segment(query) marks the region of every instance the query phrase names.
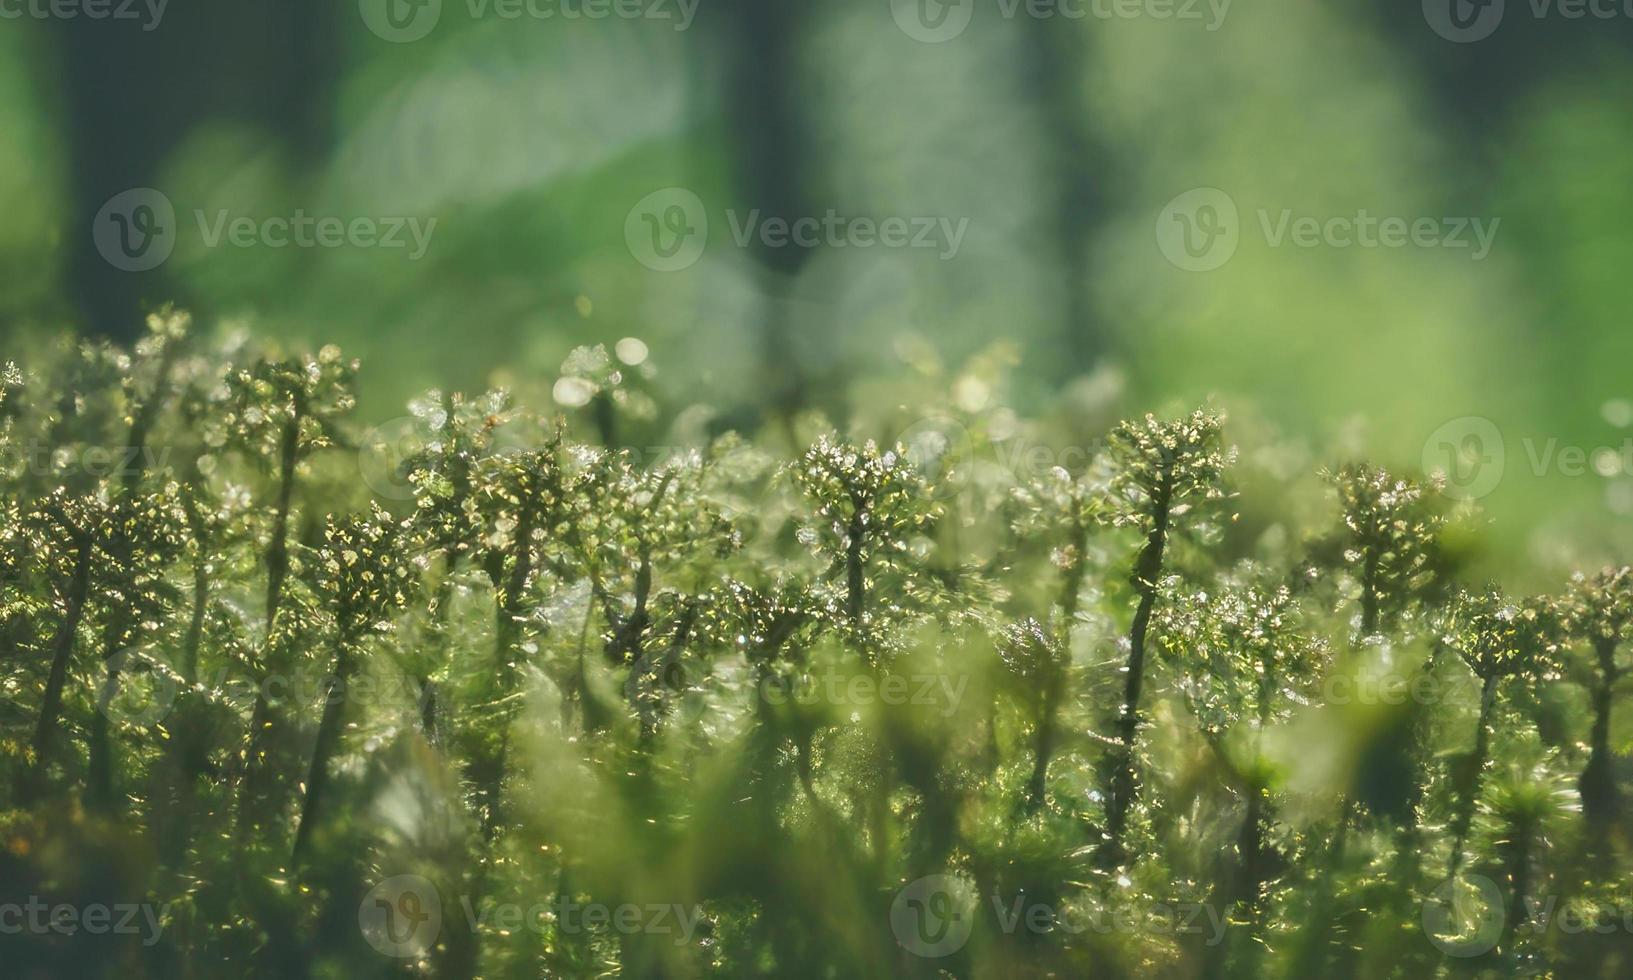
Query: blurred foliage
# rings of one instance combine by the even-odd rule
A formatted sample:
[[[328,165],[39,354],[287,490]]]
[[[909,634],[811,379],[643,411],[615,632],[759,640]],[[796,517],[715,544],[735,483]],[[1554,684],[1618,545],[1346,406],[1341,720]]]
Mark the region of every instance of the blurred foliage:
[[[0,27],[0,204],[0,849],[0,971],[25,976],[1223,976],[1626,975],[1633,958],[1627,783],[1633,396],[1624,386],[1633,128],[1625,109],[1633,17],[1536,16],[1515,2],[1490,40],[1452,45],[1430,30],[1418,5],[1238,3],[1200,18],[1032,16],[981,2],[956,40],[923,44],[897,25],[909,2],[706,2],[682,31],[672,19],[481,16],[451,0],[428,38],[396,45],[370,32],[356,4],[175,5],[162,25],[9,17]],[[1346,217],[1481,218],[1497,231],[1488,256],[1450,248],[1293,247],[1268,240],[1281,216]],[[738,231],[747,219],[827,216],[967,221],[960,249],[773,248]],[[205,225],[292,215],[419,222],[426,250],[209,245]],[[91,220],[115,193],[159,188],[179,221],[175,252],[152,272],[122,273],[96,253]],[[1235,255],[1203,274],[1167,262],[1152,231],[1167,201],[1217,187],[1239,214]],[[637,203],[666,187],[695,193],[711,233],[695,265],[654,272],[626,236]],[[156,939],[5,931],[7,906],[39,896],[72,905],[143,903]],[[585,927],[570,910],[669,907],[672,932]],[[1476,501],[1452,473],[1459,465],[1502,470]],[[440,927],[397,942],[403,926],[434,900]],[[926,924],[961,940],[934,958]]]
[[[1028,414],[1058,413],[1094,430],[1137,406],[1204,401],[1263,416],[1321,464],[1361,455],[1414,467],[1440,424],[1472,415],[1493,420],[1506,442],[1506,476],[1487,501],[1498,571],[1554,578],[1581,558],[1610,561],[1629,544],[1621,518],[1633,512],[1630,395],[1620,387],[1629,196],[1616,164],[1633,139],[1619,101],[1633,19],[1518,16],[1481,44],[1447,44],[1414,7],[1276,2],[1207,7],[1207,17],[1023,15],[984,3],[954,42],[921,44],[897,26],[887,3],[851,0],[808,11],[766,11],[737,0],[699,7],[694,18],[505,18],[447,3],[435,30],[413,44],[386,44],[355,12],[299,2],[271,11],[170,10],[163,25],[13,22],[0,41],[8,93],[0,194],[8,205],[0,331],[41,337],[75,324],[86,296],[119,293],[132,307],[92,326],[116,333],[137,322],[135,303],[185,297],[194,307],[300,344],[336,343],[377,366],[359,395],[365,418],[382,421],[424,388],[526,388],[578,347],[638,336],[667,371],[647,392],[661,411],[739,430],[804,407],[848,419],[894,410],[900,376],[966,363],[1001,328],[1022,364],[1006,400]],[[761,215],[933,216],[970,223],[962,249],[948,261],[926,249],[767,249],[733,244],[732,225]],[[206,247],[195,214],[410,217],[438,223],[422,260],[387,249]],[[1489,257],[1451,248],[1270,247],[1260,223],[1287,210],[1298,216],[1480,217],[1501,222]],[[166,192],[183,227],[175,256],[153,274],[117,274],[95,259],[83,227],[114,192],[147,185]],[[1240,210],[1241,248],[1225,267],[1200,275],[1173,268],[1153,246],[1152,221],[1178,192],[1220,187]],[[635,202],[666,186],[696,192],[713,231],[702,261],[678,273],[652,273],[632,258],[622,233]],[[1548,446],[1613,451],[1576,476],[1547,461]],[[197,38],[209,37],[208,57],[179,56]]]
[[[537,414],[507,392],[420,395],[403,430],[364,432],[348,389],[367,375],[332,347],[308,357],[260,339],[217,340],[166,309],[135,347],[75,342],[4,370],[0,534],[0,909],[12,976],[995,976],[1624,975],[1633,950],[1625,881],[1630,842],[1624,659],[1627,569],[1610,569],[1539,597],[1468,588],[1455,555],[1475,518],[1439,507],[1436,485],[1357,463],[1287,479],[1276,518],[1246,517],[1256,461],[1279,454],[1275,437],[1207,410],[1113,425],[1102,445],[1070,453],[1072,426],[966,412],[978,440],[932,399],[906,442],[802,416],[810,447],[794,457],[727,432],[651,456],[596,440],[643,422],[639,399],[594,399],[617,383],[605,350],[571,352],[554,379],[597,386],[569,415]],[[149,928],[66,934],[12,915],[40,904],[135,909]],[[978,357],[967,376],[1003,388],[1002,358]]]

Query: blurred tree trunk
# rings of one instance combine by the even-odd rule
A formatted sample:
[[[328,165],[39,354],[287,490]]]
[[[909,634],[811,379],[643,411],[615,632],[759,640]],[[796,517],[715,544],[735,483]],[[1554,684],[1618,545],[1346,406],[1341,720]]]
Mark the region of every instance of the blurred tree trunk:
[[[1054,176],[1056,222],[1052,232],[1058,255],[1055,265],[1064,279],[1060,343],[1068,361],[1060,366],[1069,376],[1089,371],[1105,352],[1106,339],[1090,302],[1090,236],[1099,221],[1099,193],[1094,174],[1104,172],[1105,155],[1096,153],[1088,129],[1089,109],[1081,95],[1086,89],[1083,54],[1088,42],[1083,35],[1052,18],[1022,18],[1027,26],[1024,80],[1035,104],[1039,106],[1049,141],[1042,149],[1048,163],[1044,171]]]
[[[758,208],[766,215],[791,219],[814,213],[807,198],[806,168],[811,156],[804,126],[797,69],[800,37],[807,9],[804,4],[747,0],[730,0],[725,39],[729,52],[725,106],[735,155],[733,183],[738,199],[732,204],[744,210]],[[766,305],[762,341],[763,386],[774,411],[785,421],[807,403],[806,380],[791,338],[788,289],[804,265],[806,250],[791,247],[773,248],[758,243],[753,257],[767,273],[763,278]]]
[[[1593,643],[1600,674],[1599,683],[1592,691],[1593,718],[1590,741],[1591,752],[1589,761],[1579,779],[1578,788],[1585,816],[1596,835],[1603,836],[1604,831],[1616,823],[1619,811],[1619,791],[1615,781],[1613,757],[1610,746],[1611,713],[1620,672],[1615,660],[1616,640],[1599,636]]]
[[[355,5],[337,5],[319,0],[284,0],[278,3],[169,3],[153,30],[136,20],[69,18],[56,21],[60,50],[58,88],[70,160],[67,281],[89,332],[133,340],[140,330],[144,310],[176,297],[178,284],[161,269],[133,274],[113,268],[100,257],[89,234],[96,214],[109,198],[131,188],[154,187],[172,198],[184,229],[197,188],[167,186],[163,171],[172,154],[201,124],[227,120],[261,127],[302,165],[325,151],[330,141],[330,95],[336,74],[341,18],[356,17]]]

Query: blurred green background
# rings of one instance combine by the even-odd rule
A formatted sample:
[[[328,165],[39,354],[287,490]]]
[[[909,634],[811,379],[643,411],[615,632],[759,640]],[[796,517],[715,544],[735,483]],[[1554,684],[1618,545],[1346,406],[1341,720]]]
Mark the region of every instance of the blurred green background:
[[[703,414],[749,429],[809,407],[842,419],[894,395],[901,376],[939,377],[1001,340],[1019,354],[1007,394],[1023,411],[1081,420],[1085,442],[1107,416],[1215,399],[1240,419],[1263,420],[1304,462],[1333,463],[1362,454],[1405,467],[1440,457],[1437,430],[1471,416],[1492,420],[1503,445],[1472,447],[1503,475],[1483,498],[1505,569],[1549,579],[1563,562],[1626,556],[1633,505],[1633,386],[1627,378],[1633,261],[1633,114],[1628,111],[1633,11],[1605,4],[1580,17],[1512,1],[1488,36],[1445,37],[1446,3],[1281,0],[1010,3],[1006,0],[834,0],[830,2],[497,0],[229,3],[174,0],[156,20],[21,16],[0,20],[0,202],[0,331],[8,348],[67,330],[133,337],[144,309],[174,299],[209,324],[342,348],[364,359],[363,414],[386,420],[420,388],[508,383],[547,391],[572,347],[638,336],[651,350],[652,388],[666,417]],[[210,247],[193,215],[288,216],[436,219],[424,257],[384,248]],[[934,217],[968,224],[959,250],[738,245],[732,227],[756,208],[765,216]],[[1488,254],[1438,245],[1366,248],[1274,243],[1265,227],[1292,217],[1474,218],[1496,229]],[[97,253],[91,227],[110,197],[138,186],[161,190],[178,213],[174,254],[152,272],[121,272]],[[1219,188],[1238,209],[1238,248],[1219,268],[1191,272],[1166,259],[1157,239],[1167,203],[1192,188]],[[676,272],[649,269],[630,245],[636,205],[663,188],[687,188],[704,205],[710,230],[701,258]]]

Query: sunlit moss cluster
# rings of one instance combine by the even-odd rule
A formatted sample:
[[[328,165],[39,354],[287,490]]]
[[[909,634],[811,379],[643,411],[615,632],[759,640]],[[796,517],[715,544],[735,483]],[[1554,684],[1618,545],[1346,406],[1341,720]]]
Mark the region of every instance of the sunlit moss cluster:
[[[352,416],[359,367],[332,348],[294,357],[246,340],[212,341],[166,311],[135,350],[67,343],[0,372],[0,844],[0,902],[144,903],[162,911],[157,938],[8,934],[7,962],[24,976],[936,976],[1418,976],[1480,972],[1624,976],[1633,954],[1620,885],[1628,868],[1620,705],[1633,582],[1626,568],[1577,577],[1556,596],[1513,597],[1462,575],[1471,516],[1422,480],[1349,463],[1327,472],[1320,519],[1243,520],[1227,420],[1211,409],[1122,423],[1060,467],[1003,467],[980,418],[925,411],[910,444],[805,417],[782,432],[718,433],[656,454],[615,444],[632,404],[603,351],[574,354],[568,416],[531,412],[506,393],[427,392],[400,421],[366,431]],[[411,943],[371,921],[377,907],[422,917],[433,902],[440,917]],[[1572,909],[1606,928],[1566,930],[1536,915],[1540,906]],[[651,914],[584,918],[584,909],[677,910],[666,929]]]

